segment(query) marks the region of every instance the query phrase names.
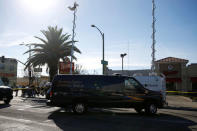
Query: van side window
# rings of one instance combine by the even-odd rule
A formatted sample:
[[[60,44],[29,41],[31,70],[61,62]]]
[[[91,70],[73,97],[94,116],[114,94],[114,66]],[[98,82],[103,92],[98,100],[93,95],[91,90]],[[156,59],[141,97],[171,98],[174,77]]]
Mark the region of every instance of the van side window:
[[[125,87],[128,89],[135,89],[140,87],[140,86],[135,80],[131,79],[127,79],[126,81],[125,79]]]
[[[139,83],[138,83],[133,79],[129,79],[129,82],[136,88],[140,87]]]
[[[127,80],[125,80],[125,88],[128,89],[135,89],[134,85],[131,83],[129,79]]]

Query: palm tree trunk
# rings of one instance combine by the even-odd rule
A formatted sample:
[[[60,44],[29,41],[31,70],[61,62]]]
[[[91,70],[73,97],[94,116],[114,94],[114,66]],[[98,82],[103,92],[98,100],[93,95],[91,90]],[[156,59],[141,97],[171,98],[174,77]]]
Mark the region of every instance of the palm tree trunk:
[[[50,81],[51,83],[54,77],[57,73],[58,69],[57,64],[56,66],[54,65],[50,66],[49,67],[49,73],[50,77]]]

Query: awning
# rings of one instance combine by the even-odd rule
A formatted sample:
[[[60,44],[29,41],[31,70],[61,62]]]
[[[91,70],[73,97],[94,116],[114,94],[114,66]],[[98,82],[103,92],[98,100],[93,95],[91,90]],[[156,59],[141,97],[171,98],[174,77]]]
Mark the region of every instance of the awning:
[[[166,78],[166,82],[182,82],[181,78]]]
[[[197,82],[197,77],[192,77],[189,79],[193,82]]]

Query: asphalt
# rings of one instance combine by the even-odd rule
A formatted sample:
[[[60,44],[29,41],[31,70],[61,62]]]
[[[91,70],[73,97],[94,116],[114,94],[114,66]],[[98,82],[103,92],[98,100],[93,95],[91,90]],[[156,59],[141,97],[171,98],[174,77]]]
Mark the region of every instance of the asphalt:
[[[157,115],[150,116],[143,114],[137,114],[133,109],[123,108],[99,109],[90,109],[89,112],[83,115],[76,115],[72,112],[58,107],[50,107],[45,104],[46,100],[42,97],[36,98],[28,98],[16,97],[11,101],[10,105],[6,105],[0,102],[0,131],[46,131],[65,130],[72,131],[70,130],[79,131],[103,131],[110,130],[117,131],[121,130],[128,131],[144,131],[142,130],[151,131],[158,131],[175,130],[184,131],[197,130],[197,109],[196,107],[197,103],[193,102],[189,99],[185,97],[173,96],[166,96],[169,104],[165,109],[159,109]]]

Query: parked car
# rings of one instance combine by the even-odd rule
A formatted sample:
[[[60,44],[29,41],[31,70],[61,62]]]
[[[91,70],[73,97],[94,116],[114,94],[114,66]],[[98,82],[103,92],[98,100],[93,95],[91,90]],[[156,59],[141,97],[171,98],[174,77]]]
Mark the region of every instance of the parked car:
[[[88,107],[95,107],[110,108],[114,107],[121,108],[121,107],[126,108],[134,108],[138,113],[142,112],[142,109],[145,109],[145,112],[149,114],[154,114],[157,112],[157,108],[162,108],[164,103],[162,98],[162,94],[158,92],[152,91],[144,88],[135,78],[126,76],[116,76],[94,75],[56,75],[52,82],[52,86],[50,94],[50,100],[48,101],[49,105],[59,106],[62,107],[66,107],[71,105],[74,112],[78,114],[82,114],[86,111]]]
[[[5,104],[9,104],[11,100],[12,98],[13,100],[13,94],[12,96],[13,92],[12,88],[9,87],[4,85],[3,81],[2,81],[0,77],[0,101],[4,101]]]

